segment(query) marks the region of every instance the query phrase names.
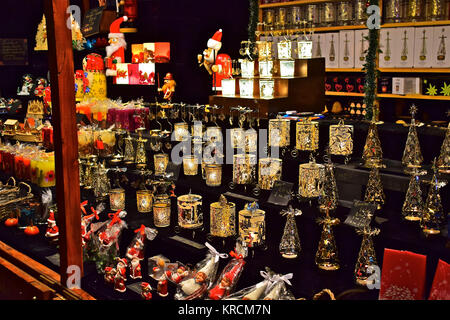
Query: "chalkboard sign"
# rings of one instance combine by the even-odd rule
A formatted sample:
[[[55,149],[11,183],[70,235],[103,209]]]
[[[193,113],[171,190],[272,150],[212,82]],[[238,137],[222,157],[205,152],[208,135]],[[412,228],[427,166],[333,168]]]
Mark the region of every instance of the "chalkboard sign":
[[[91,9],[87,12],[84,18],[83,23],[81,30],[85,38],[86,37],[87,37],[100,33],[100,27],[101,21],[105,7],[103,6]]]
[[[288,204],[292,197],[291,193],[294,184],[292,183],[279,180],[280,181],[275,181],[274,184],[272,191],[269,197],[267,202],[270,203],[281,206],[285,206]]]
[[[28,44],[27,39],[0,39],[0,66],[5,66],[9,65],[13,66],[22,65],[28,65]]]
[[[377,207],[376,205],[369,203],[363,201],[355,200],[351,209],[350,213],[344,222],[346,224],[352,226],[356,228],[360,228],[369,226],[372,220]]]

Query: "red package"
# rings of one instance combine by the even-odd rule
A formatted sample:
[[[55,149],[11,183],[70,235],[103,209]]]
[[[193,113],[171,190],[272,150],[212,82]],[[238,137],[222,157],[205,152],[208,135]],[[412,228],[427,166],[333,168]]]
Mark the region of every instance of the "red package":
[[[439,260],[436,270],[432,286],[430,293],[429,300],[450,300],[450,265],[443,261]]]

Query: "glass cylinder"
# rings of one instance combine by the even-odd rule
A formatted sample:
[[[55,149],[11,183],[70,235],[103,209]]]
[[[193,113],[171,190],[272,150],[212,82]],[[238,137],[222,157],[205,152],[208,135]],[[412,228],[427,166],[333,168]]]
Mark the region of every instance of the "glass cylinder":
[[[277,43],[278,60],[279,59],[292,59],[292,45],[293,41],[291,40],[284,40]]]
[[[303,151],[313,151],[319,149],[319,129],[318,122],[312,121],[306,121],[302,122],[297,122],[296,127],[296,149]]]
[[[168,227],[170,224],[171,207],[171,203],[170,198],[166,195],[162,194],[164,195],[156,195],[154,199],[153,208],[153,213],[154,225],[157,227]]]
[[[256,62],[245,59],[240,59],[241,71],[241,76],[244,78],[253,78],[255,75],[255,63]]]
[[[274,30],[275,18],[275,13],[273,9],[267,9],[263,11],[264,21],[265,30]]]
[[[279,7],[276,17],[275,16],[276,20],[275,26],[276,30],[282,30],[286,28],[287,24],[287,12],[286,8],[282,7],[280,9]]]
[[[338,24],[343,25],[348,25],[352,23],[353,15],[353,6],[351,1],[341,1],[337,3],[338,10]]]
[[[110,209],[113,211],[124,210],[125,208],[125,190],[121,188],[117,188],[109,191],[110,203]]]
[[[314,198],[319,197],[322,186],[322,183],[325,172],[325,168],[323,164],[318,164],[313,161],[312,162],[301,164],[299,166],[299,188],[298,192],[301,197],[306,198]]]
[[[281,180],[282,174],[282,160],[275,158],[263,158],[259,160],[259,165],[258,182],[261,189],[266,190],[272,190],[275,181]]]
[[[219,164],[206,164],[205,169],[206,181],[206,185],[212,187],[216,187],[221,185],[222,170],[222,166]]]
[[[321,24],[324,26],[334,26],[336,23],[336,3],[332,2],[327,2],[322,5],[321,18]]]
[[[310,4],[306,6],[305,19],[308,23],[310,27],[316,27],[318,26],[320,22],[319,5],[315,4]]]
[[[95,146],[100,157],[108,157],[113,155],[115,151],[116,139],[115,132],[111,130],[101,130],[97,132],[96,133]]]
[[[236,219],[235,215],[236,207],[235,203],[229,202],[221,196],[220,202],[215,202],[210,205],[210,234],[213,236],[225,238],[226,237],[230,237],[236,235]]]
[[[165,173],[166,171],[169,160],[169,158],[168,154],[162,153],[158,154],[155,154],[154,157],[154,167],[155,175],[161,175]]]
[[[441,20],[444,19],[445,11],[445,6],[446,4],[444,0],[427,0],[426,5],[426,20],[429,21]]]
[[[256,170],[256,155],[250,154],[238,154],[233,156],[233,182],[237,184],[251,184],[254,182]]]
[[[269,146],[274,147],[286,147],[290,145],[290,120],[284,119],[269,119]]]
[[[266,236],[265,217],[265,211],[260,209],[252,210],[244,209],[239,212],[239,236],[247,242],[249,247],[258,246],[265,243]]]
[[[193,176],[197,175],[198,171],[198,166],[197,159],[196,157],[192,155],[193,156],[187,156],[183,157],[183,164],[184,174],[187,176]]]
[[[153,203],[153,193],[149,190],[138,190],[137,192],[136,190],[137,204],[137,208],[138,212],[142,213],[146,213],[151,212],[152,207]]]
[[[272,78],[273,76],[273,68],[274,68],[273,64],[273,60],[259,60],[259,74],[261,78]]]
[[[290,12],[290,16],[291,28],[297,29],[301,27],[302,18],[302,12],[301,7],[297,6],[295,6],[291,8]]]
[[[92,130],[91,129],[81,128],[78,132],[78,148],[79,156],[82,158],[88,157],[90,155],[94,154],[94,134]]]
[[[194,194],[188,194],[177,197],[178,207],[178,224],[181,228],[190,229],[195,229],[201,227],[203,224],[202,201],[202,196]]]
[[[174,135],[175,141],[186,141],[189,137],[189,127],[188,123],[182,122],[180,123],[175,123],[174,126]]]
[[[330,154],[335,155],[340,155],[347,156],[352,154],[353,150],[353,126],[351,125],[337,124],[339,125],[330,125],[329,134],[329,138]]]
[[[386,3],[384,16],[385,14],[385,22],[389,23],[400,22],[402,19],[402,5],[401,7],[402,0],[387,0]]]
[[[407,9],[408,17],[409,21],[420,21],[424,19],[425,15],[425,5],[424,0],[409,0]]]

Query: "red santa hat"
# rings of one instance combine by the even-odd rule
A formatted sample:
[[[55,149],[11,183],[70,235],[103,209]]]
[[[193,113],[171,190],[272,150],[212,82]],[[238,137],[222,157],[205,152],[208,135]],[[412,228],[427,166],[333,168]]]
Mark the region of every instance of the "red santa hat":
[[[207,47],[213,49],[217,51],[221,49],[222,43],[221,41],[222,37],[222,29],[219,29],[214,35],[213,37],[209,39],[207,43]]]
[[[126,266],[128,265],[128,263],[127,259],[123,258],[119,258],[118,260],[117,258],[118,263],[121,263]]]
[[[53,210],[50,210],[49,216],[50,217],[46,220],[51,223],[55,223],[56,222],[55,219]]]
[[[108,34],[108,38],[120,38],[118,37],[124,38],[123,32],[122,34],[120,31],[120,27],[121,23],[128,20],[128,17],[126,16],[122,16],[124,17],[121,17],[112,22],[110,26],[110,33]]]

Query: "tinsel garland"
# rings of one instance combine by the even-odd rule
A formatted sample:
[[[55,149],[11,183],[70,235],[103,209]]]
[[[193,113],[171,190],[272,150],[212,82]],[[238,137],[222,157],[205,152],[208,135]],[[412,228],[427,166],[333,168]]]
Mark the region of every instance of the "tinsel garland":
[[[250,42],[250,52],[253,52],[253,50],[256,44],[256,32],[258,23],[259,15],[259,0],[249,0],[249,14],[248,35],[248,39]]]
[[[366,119],[371,120],[373,116],[374,106],[376,100],[377,92],[377,79],[379,76],[379,71],[377,68],[377,53],[380,52],[379,47],[379,29],[373,28],[374,29],[369,29],[369,33],[367,39],[369,43],[369,47],[368,47],[365,62],[363,69],[365,72],[365,80],[364,91],[365,93],[364,102],[366,106]],[[379,0],[369,0],[366,6],[375,5],[379,5]]]

